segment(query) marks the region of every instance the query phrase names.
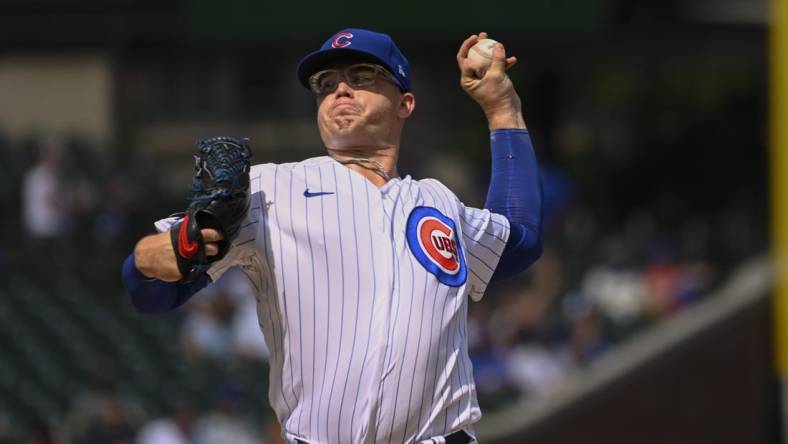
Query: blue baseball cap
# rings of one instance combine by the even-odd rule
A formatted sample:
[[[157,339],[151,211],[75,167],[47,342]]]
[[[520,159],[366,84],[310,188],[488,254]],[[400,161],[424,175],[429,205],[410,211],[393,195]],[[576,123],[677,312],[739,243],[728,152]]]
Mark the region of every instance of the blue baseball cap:
[[[323,44],[320,49],[309,54],[300,61],[297,68],[297,76],[299,80],[305,87],[309,88],[309,77],[334,60],[342,58],[350,58],[375,63],[384,67],[393,75],[402,91],[407,93],[411,88],[410,66],[407,60],[389,35],[356,28],[347,28],[336,33]]]

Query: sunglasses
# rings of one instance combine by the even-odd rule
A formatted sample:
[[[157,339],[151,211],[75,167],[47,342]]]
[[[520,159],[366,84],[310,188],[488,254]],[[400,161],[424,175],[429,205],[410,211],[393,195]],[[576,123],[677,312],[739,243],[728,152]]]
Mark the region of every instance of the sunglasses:
[[[396,79],[386,69],[379,65],[367,63],[359,63],[340,69],[328,69],[317,72],[309,77],[309,81],[310,89],[316,94],[320,95],[334,92],[343,78],[350,87],[355,89],[374,85],[379,76],[398,86]]]

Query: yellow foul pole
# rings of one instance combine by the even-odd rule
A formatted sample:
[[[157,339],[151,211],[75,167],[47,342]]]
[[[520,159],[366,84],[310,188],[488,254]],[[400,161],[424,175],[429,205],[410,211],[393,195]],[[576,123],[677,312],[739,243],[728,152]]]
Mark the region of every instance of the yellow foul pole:
[[[772,251],[777,273],[777,279],[774,296],[775,342],[775,352],[778,375],[784,383],[788,382],[788,272],[788,206],[788,0],[770,0],[769,27],[769,101],[770,135],[769,133],[771,192],[771,219]]]

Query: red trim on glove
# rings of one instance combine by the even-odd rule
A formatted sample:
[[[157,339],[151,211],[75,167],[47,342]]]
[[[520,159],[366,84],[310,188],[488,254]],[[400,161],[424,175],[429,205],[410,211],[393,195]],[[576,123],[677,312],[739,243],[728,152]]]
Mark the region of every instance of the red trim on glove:
[[[186,215],[181,223],[179,230],[178,245],[178,252],[180,256],[186,259],[191,259],[197,252],[199,248],[197,240],[189,241],[188,236],[189,215]]]

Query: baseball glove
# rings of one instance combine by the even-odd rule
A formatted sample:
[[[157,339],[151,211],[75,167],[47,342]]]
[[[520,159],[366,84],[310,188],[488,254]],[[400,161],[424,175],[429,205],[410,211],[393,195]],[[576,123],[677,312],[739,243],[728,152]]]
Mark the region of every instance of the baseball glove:
[[[198,154],[194,156],[195,160],[191,202],[181,221],[173,225],[170,232],[179,270],[182,276],[180,283],[188,283],[203,275],[212,263],[221,259],[226,255],[232,242],[238,234],[242,222],[248,210],[250,201],[249,178],[251,152],[247,139],[240,140],[232,137],[215,137],[197,142]],[[206,254],[205,242],[201,233],[203,228],[212,228],[221,232],[224,238],[218,243],[219,251],[217,255],[209,257]]]

